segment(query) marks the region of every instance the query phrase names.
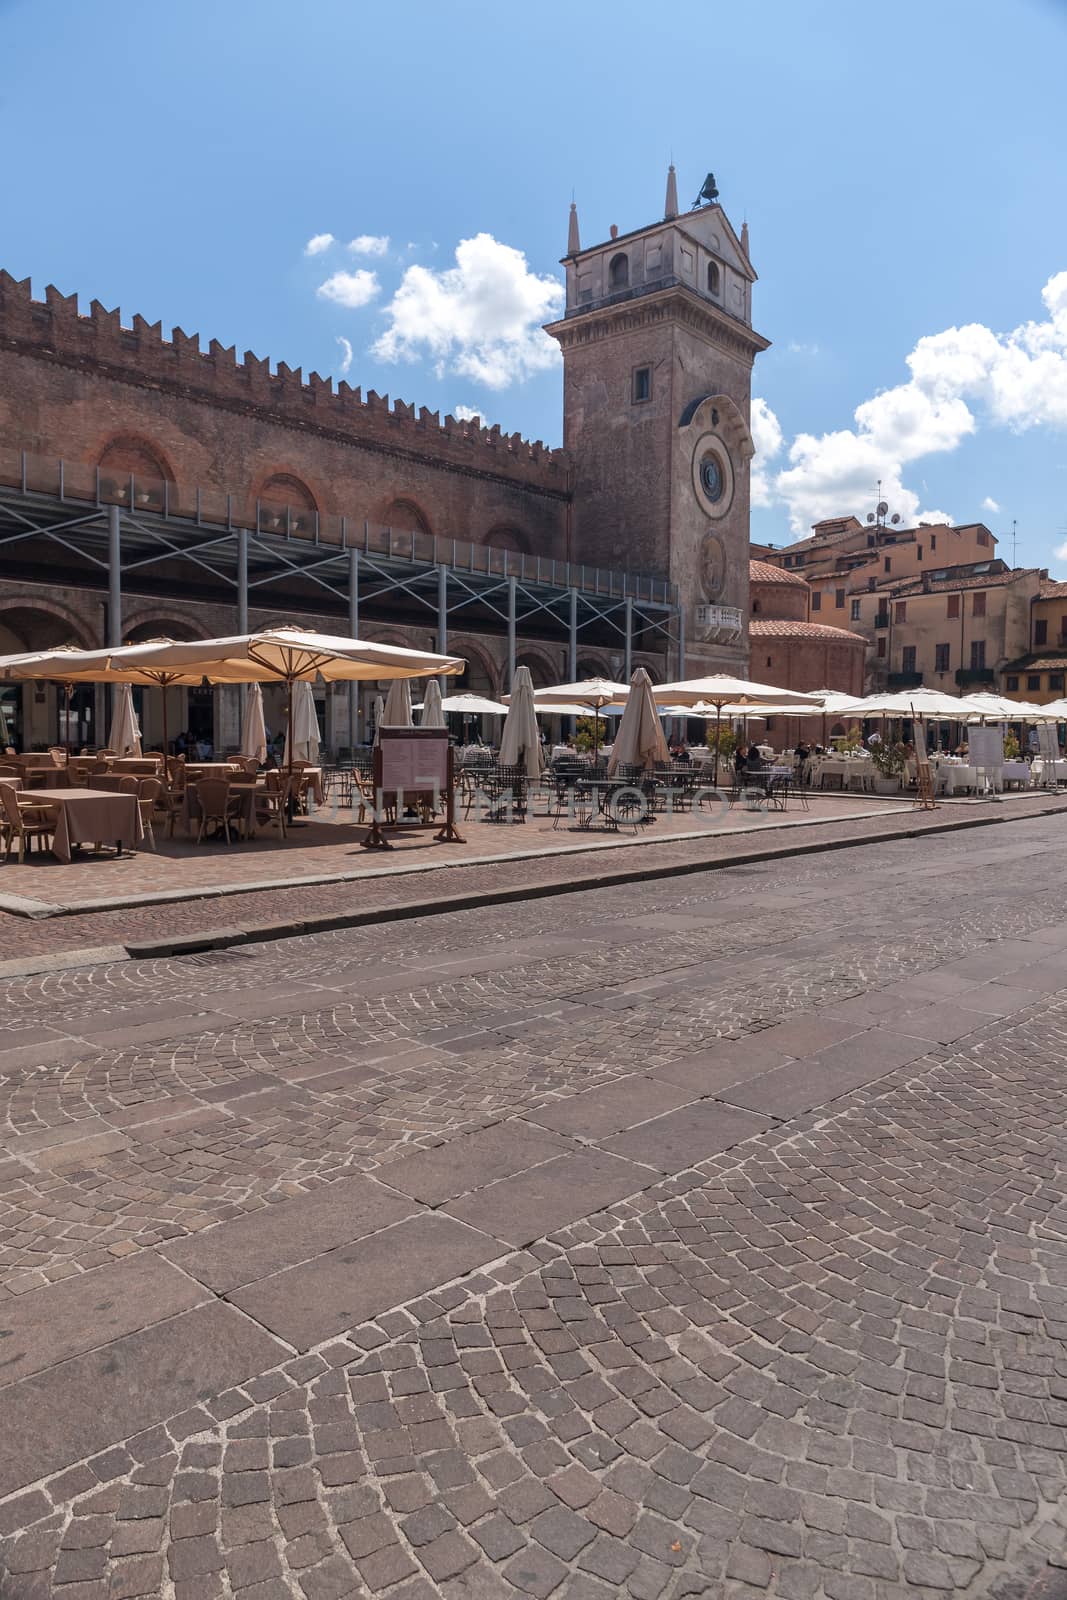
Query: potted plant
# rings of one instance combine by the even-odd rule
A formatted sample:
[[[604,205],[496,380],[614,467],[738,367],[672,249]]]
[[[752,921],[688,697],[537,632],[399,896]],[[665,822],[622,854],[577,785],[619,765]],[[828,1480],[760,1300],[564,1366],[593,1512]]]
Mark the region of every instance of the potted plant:
[[[706,738],[707,746],[714,755],[717,749],[719,765],[729,765],[735,755],[738,742],[736,735],[731,727],[720,723],[718,730],[713,722],[707,727]]]
[[[892,743],[884,740],[871,745],[871,756],[876,774],[873,779],[874,793],[885,796],[896,794],[900,791],[902,776],[906,770],[907,752],[903,743]]]
[[[1020,747],[1018,739],[1014,731],[1009,729],[1003,738],[1003,753],[1006,760],[1020,760]]]

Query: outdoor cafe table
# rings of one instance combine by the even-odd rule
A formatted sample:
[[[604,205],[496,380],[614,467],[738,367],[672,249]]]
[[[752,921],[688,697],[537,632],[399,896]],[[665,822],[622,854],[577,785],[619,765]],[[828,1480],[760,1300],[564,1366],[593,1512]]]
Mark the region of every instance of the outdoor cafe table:
[[[967,763],[942,760],[932,764],[936,784],[937,792],[950,794],[967,789],[975,789],[977,782],[977,768]]]
[[[51,852],[62,862],[71,862],[73,846],[80,844],[114,844],[119,849],[136,847],[144,836],[137,796],[133,794],[119,794],[93,789],[72,788],[56,790],[22,790],[21,799],[54,807],[57,817]]]
[[[232,779],[237,775],[243,773],[243,769],[240,765],[230,762],[208,763],[197,762],[187,763],[185,769],[187,780],[196,781],[206,778]]]
[[[239,798],[241,802],[236,818],[245,837],[250,837],[254,832],[256,816],[255,802],[258,794],[266,793],[264,784],[250,781],[244,782],[229,782],[229,796],[231,800]],[[199,825],[201,811],[194,778],[186,787],[179,815],[185,833],[191,833],[194,827]]]
[[[1031,769],[1033,779],[1035,783],[1041,782],[1045,776],[1046,763],[1043,757],[1035,757]],[[1059,782],[1067,782],[1067,760],[1059,759],[1052,764],[1054,781]]]
[[[1011,783],[1017,783],[1022,787],[1029,787],[1031,780],[1031,771],[1027,762],[1020,760],[1005,760],[1001,769],[1001,775],[1004,785]]]

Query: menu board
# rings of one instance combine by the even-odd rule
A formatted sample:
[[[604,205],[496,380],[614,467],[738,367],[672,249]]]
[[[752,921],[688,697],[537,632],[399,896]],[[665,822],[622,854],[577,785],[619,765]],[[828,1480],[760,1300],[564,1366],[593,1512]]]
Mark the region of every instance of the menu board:
[[[449,735],[446,729],[393,728],[384,725],[379,731],[380,777],[378,785],[384,794],[392,794],[398,791],[445,793],[448,788],[448,767]]]

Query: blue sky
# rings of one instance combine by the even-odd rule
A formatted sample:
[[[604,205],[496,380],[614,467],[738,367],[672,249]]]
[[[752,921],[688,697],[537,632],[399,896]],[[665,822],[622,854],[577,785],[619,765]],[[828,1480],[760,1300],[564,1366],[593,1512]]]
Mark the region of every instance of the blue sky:
[[[842,0],[677,0],[667,8],[630,0],[599,8],[547,0],[527,9],[476,0],[373,6],[349,0],[185,0],[173,7],[126,0],[0,0],[5,148],[22,153],[5,171],[0,261],[11,273],[174,326],[339,378],[350,345],[349,381],[446,412],[461,405],[530,436],[560,441],[561,378],[534,329],[552,300],[573,189],[586,243],[661,215],[666,165],[673,151],[684,205],[713,168],[728,215],[751,228],[757,327],[775,342],[755,370],[763,458],[752,535],[782,543],[814,517],[869,509],[879,474],[905,514],[939,511],[1006,532],[1017,517],[1019,559],[1067,572],[1067,429],[1067,276],[1062,95],[1067,6],[1047,0],[900,0],[890,8]],[[334,242],[309,256],[307,241],[328,233]]]

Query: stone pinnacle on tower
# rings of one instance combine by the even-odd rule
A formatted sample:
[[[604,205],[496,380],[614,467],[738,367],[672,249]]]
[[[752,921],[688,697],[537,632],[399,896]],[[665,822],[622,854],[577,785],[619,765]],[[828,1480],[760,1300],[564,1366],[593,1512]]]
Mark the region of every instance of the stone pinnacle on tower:
[[[669,166],[667,181],[664,220],[672,220],[678,216],[678,198],[675,168],[673,163]]]
[[[579,225],[576,203],[572,201],[570,207],[567,254],[571,256],[579,253],[581,248],[580,244]]]
[[[749,238],[749,233],[747,220],[742,222],[741,237],[740,241],[742,249],[746,257],[750,259]]]

